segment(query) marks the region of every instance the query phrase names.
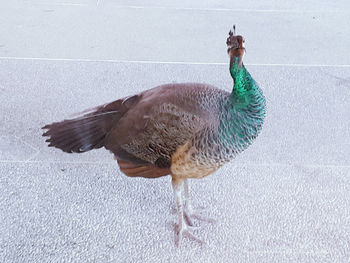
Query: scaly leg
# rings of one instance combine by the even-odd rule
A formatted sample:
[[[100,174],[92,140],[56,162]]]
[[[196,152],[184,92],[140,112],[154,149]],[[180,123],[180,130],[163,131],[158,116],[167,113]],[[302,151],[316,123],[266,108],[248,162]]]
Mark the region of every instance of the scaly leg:
[[[191,219],[191,215],[193,214],[193,211],[189,196],[189,184],[188,179],[185,179],[183,184],[184,186],[184,196],[185,202],[184,213],[184,217],[188,225],[192,226],[194,225]]]
[[[184,183],[184,196],[185,200],[184,213],[184,217],[188,225],[192,226],[194,225],[192,219],[190,218],[195,218],[199,220],[210,222],[215,222],[215,220],[208,218],[205,217],[200,214],[194,213],[190,200],[189,195],[189,179],[185,179],[183,185]]]
[[[196,237],[189,231],[189,227],[186,223],[184,219],[184,213],[182,196],[182,192],[181,190],[183,182],[182,181],[178,181],[173,179],[172,181],[172,185],[176,202],[176,205],[178,217],[178,227],[176,231],[175,242],[178,247],[179,245],[183,235],[187,235],[190,238],[199,242],[199,243],[203,243],[201,240]]]

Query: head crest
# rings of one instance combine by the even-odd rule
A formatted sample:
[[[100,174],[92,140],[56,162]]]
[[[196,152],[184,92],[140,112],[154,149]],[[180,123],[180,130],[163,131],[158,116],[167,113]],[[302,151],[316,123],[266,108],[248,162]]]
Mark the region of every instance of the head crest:
[[[233,25],[233,33],[231,29],[229,32],[230,37],[231,36],[235,36],[236,34],[235,30],[236,32],[236,27],[237,26]]]
[[[235,33],[236,29],[236,27],[237,26],[233,25],[233,32],[231,29],[229,32],[229,38],[228,36],[227,41],[226,43],[229,48],[238,48],[240,47],[239,43],[237,39],[236,32]]]

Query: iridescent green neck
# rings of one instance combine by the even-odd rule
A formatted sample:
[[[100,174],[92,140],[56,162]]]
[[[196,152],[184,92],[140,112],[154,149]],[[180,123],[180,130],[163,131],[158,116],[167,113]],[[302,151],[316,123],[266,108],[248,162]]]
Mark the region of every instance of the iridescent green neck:
[[[242,62],[242,58],[236,57],[232,57],[230,64],[230,73],[232,77],[234,82],[234,86],[231,94],[231,98],[237,108],[245,108],[252,103],[252,99],[258,95],[255,93],[261,93],[257,85],[249,73],[244,66]]]
[[[234,86],[231,94],[223,108],[220,120],[219,132],[222,143],[238,151],[245,149],[258,134],[260,132],[265,116],[265,98],[257,84],[243,65],[241,58],[231,58],[230,71],[231,75],[234,81]]]

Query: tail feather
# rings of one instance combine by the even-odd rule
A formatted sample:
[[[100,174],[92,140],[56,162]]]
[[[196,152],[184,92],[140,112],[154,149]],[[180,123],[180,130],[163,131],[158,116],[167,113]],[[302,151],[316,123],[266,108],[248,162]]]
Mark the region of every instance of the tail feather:
[[[49,129],[42,135],[50,137],[45,141],[49,143],[49,147],[55,147],[69,153],[75,152],[78,153],[85,152],[95,148],[95,149],[100,148],[104,145],[103,141],[106,135],[109,131],[114,120],[121,115],[116,112],[110,112],[110,113],[102,115],[91,116],[79,118],[71,120],[65,120],[61,122],[52,123],[52,124],[44,126],[43,129]]]
[[[85,152],[94,149],[100,148],[104,146],[104,139],[109,132],[117,122],[128,110],[131,107],[138,102],[138,95],[122,100],[118,100],[108,104],[90,110],[82,116],[72,119],[54,123],[41,127],[48,130],[42,134],[50,138],[45,141],[49,143],[48,147],[55,147],[60,149],[65,152],[70,153],[74,152],[79,153]]]

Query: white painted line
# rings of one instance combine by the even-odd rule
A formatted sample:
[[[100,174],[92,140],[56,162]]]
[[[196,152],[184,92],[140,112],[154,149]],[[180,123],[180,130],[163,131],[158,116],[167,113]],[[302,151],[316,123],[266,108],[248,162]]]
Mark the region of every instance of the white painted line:
[[[150,64],[170,64],[191,65],[227,65],[227,63],[221,62],[193,62],[171,61],[158,61],[136,60],[124,60],[102,59],[87,59],[79,58],[75,59],[71,58],[48,58],[28,57],[0,57],[0,60],[29,60],[50,61],[58,61],[79,62],[97,62],[118,63],[129,63]]]
[[[112,164],[115,165],[117,164],[116,161],[112,162],[113,161],[107,162],[102,162],[84,161],[79,162],[63,161],[44,161],[26,160],[0,160],[0,163],[23,163],[42,164],[78,164],[97,165],[108,165]],[[114,158],[110,159],[113,160],[113,159]]]
[[[313,164],[291,163],[292,164],[284,163],[251,163],[235,164],[234,161],[230,164],[234,167],[284,167],[307,168],[314,168],[345,169],[350,169],[350,164],[348,165],[342,165],[320,164]],[[98,162],[90,161],[78,161],[74,162],[70,161],[46,161],[26,160],[0,160],[0,163],[21,163],[44,164],[77,164],[100,165],[116,165],[116,162],[111,159],[111,161]]]
[[[238,167],[285,167],[304,168],[332,168],[330,169],[337,168],[350,168],[350,164],[348,165],[342,165],[322,164],[314,164],[294,163],[244,163],[239,165],[235,165],[234,160],[232,163],[233,166]]]
[[[350,64],[296,64],[298,63],[293,64],[273,63],[251,63],[245,65],[256,66],[280,66],[297,67],[341,67],[346,68],[350,67]]]
[[[230,12],[248,12],[271,13],[315,13],[319,12],[330,13],[346,13],[350,11],[346,9],[336,10],[331,10],[327,9],[321,10],[306,10],[284,9],[260,9],[238,8],[227,8],[193,7],[185,7],[163,6],[144,6],[122,5],[112,5],[113,7],[118,8],[141,9],[166,9],[177,10],[200,11],[207,11]]]
[[[118,5],[112,3],[111,5],[112,7],[122,9],[122,8],[129,9],[159,9],[163,10],[168,9],[168,10],[189,11],[207,11],[212,12],[210,11],[217,12],[244,12],[267,13],[302,13],[300,14],[307,13],[349,13],[350,10],[345,8],[337,10],[321,9],[317,10],[309,10],[287,9],[260,9],[238,8],[231,8],[197,7],[187,7],[165,6],[148,6],[126,5]],[[57,2],[49,3],[51,2],[39,2],[33,3],[27,0],[26,4],[43,5],[70,6],[91,6],[91,4],[81,3],[73,3],[65,2],[61,3]],[[100,2],[102,0],[97,0],[96,6],[104,6]]]
[[[49,5],[60,6],[88,6],[88,4],[82,3],[68,3],[66,2],[60,3],[56,2],[58,3],[52,2],[54,3],[46,2],[48,3],[43,2],[39,2],[33,3],[28,1],[28,2],[25,3],[29,4],[40,5],[44,5],[51,6]]]
[[[102,59],[91,59],[75,58],[77,59],[69,58],[50,58],[28,57],[0,57],[0,60],[23,60],[46,61],[56,61],[79,62],[95,62],[118,63],[129,63],[134,64],[132,63],[141,64],[167,64],[190,65],[228,65],[228,62],[196,62],[174,61],[157,61],[135,60],[124,60]],[[245,65],[256,66],[272,66],[303,67],[342,67],[346,68],[350,67],[350,64],[294,64],[272,63],[251,63]]]
[[[327,255],[330,253],[326,250],[312,250],[304,249],[306,250],[298,249],[281,249],[279,250],[243,250],[245,253],[250,254],[260,254],[258,255],[265,254],[271,254],[273,255],[277,254],[287,255],[285,254],[292,255],[307,255],[312,256],[323,255]]]

